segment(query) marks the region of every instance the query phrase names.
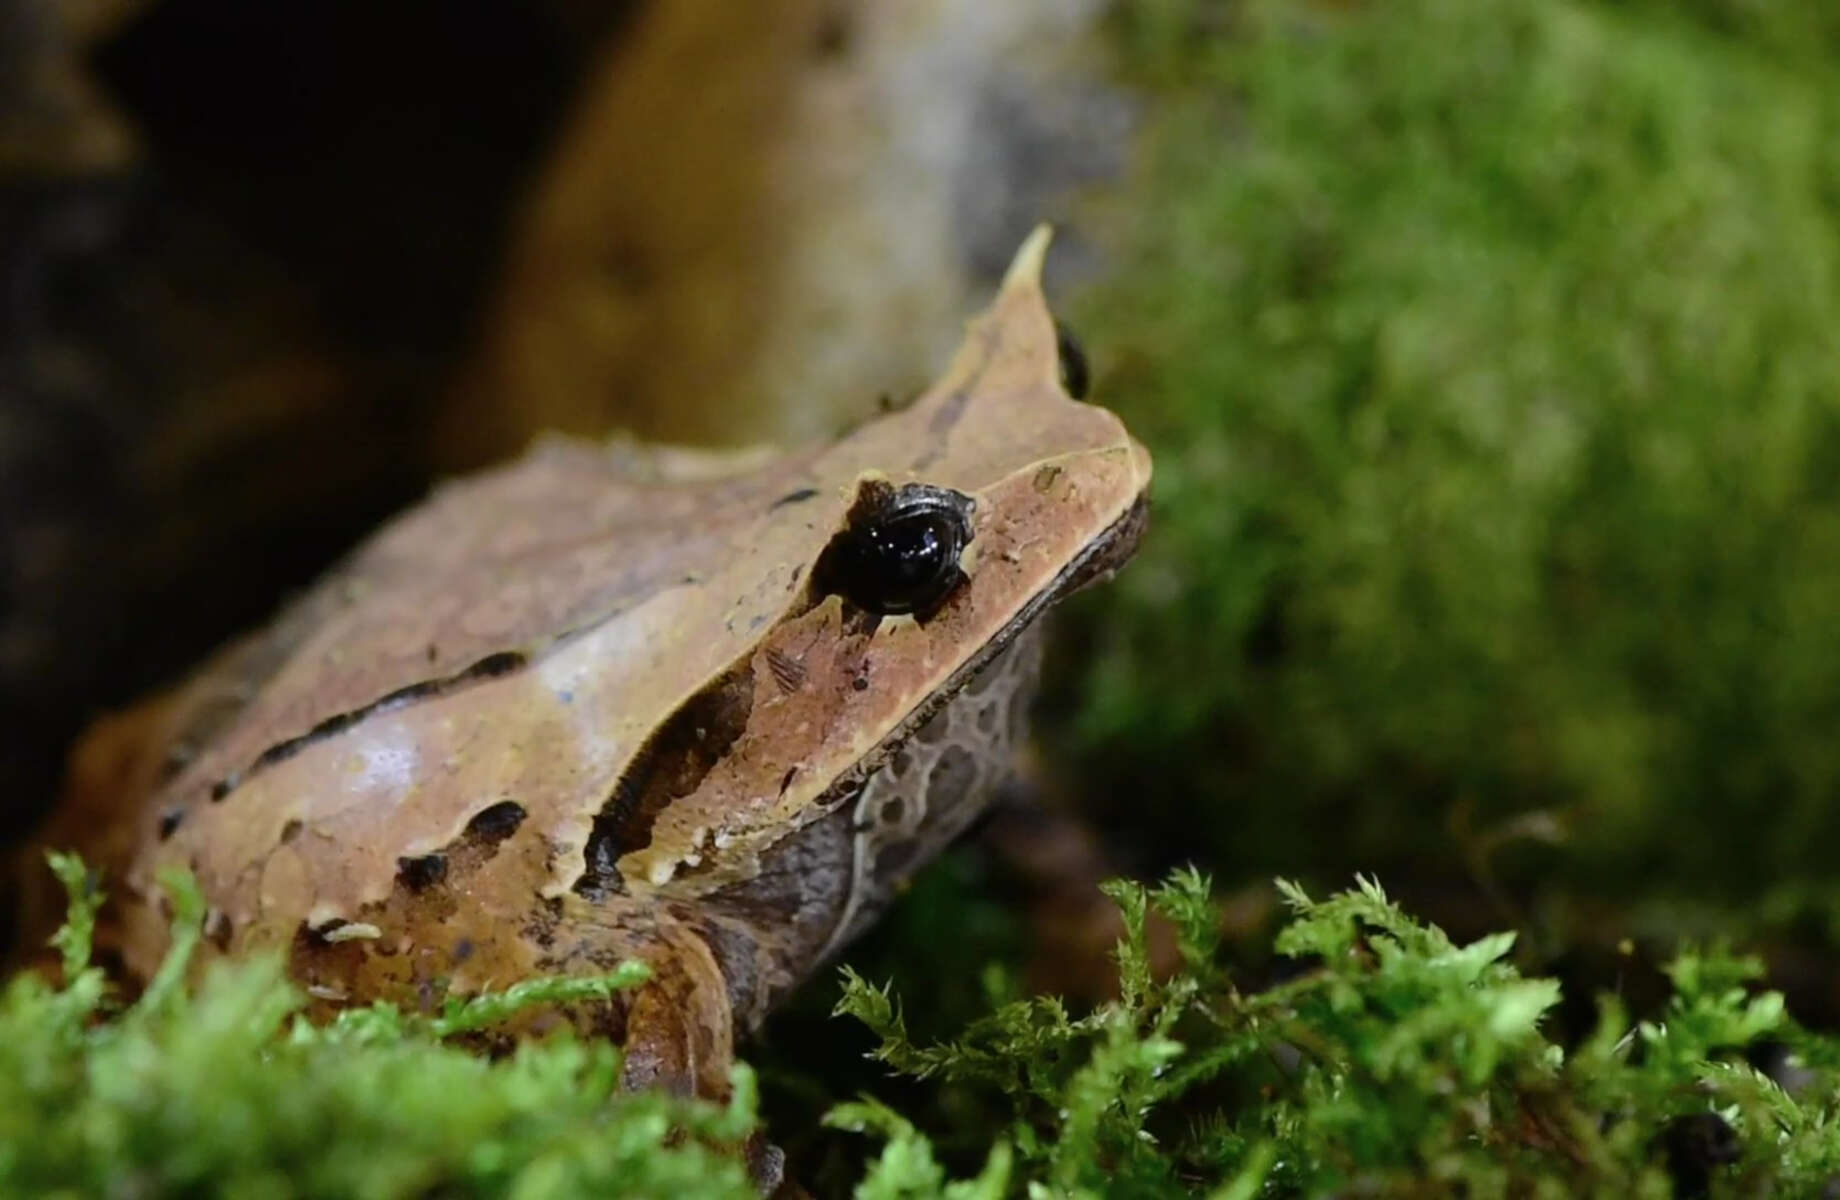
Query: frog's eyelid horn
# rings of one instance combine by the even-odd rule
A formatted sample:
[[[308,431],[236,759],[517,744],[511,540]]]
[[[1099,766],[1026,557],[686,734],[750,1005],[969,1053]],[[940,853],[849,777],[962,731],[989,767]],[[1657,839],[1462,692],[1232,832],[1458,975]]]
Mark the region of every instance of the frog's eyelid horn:
[[[1052,225],[1041,223],[1034,228],[1020,247],[1006,272],[1001,289],[1003,293],[1023,289],[1034,291],[1039,296],[1046,253],[1052,240]],[[1084,400],[1089,390],[1090,369],[1086,355],[1079,341],[1063,321],[1051,317],[1054,329],[1060,381],[1063,390],[1073,399]],[[1046,308],[1045,297],[1041,297],[1042,305]]]
[[[1039,288],[1045,256],[1053,236],[1052,226],[1042,222],[1034,228],[1018,250],[1005,274],[1001,290],[1006,291],[1023,286]]]

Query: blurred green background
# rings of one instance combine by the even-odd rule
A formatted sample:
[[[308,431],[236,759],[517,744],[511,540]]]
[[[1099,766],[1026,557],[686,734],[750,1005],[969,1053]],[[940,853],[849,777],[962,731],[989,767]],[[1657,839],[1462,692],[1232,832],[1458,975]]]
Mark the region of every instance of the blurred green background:
[[[1138,562],[1086,605],[1056,688],[1058,744],[1111,785],[1095,790],[1108,827],[1160,860],[1193,856],[1234,878],[1296,872],[1334,883],[1369,869],[1465,926],[1545,914],[1556,937],[1622,937],[1629,923],[1602,924],[1601,905],[1672,902],[1679,923],[1833,920],[1840,810],[1840,473],[1840,11],[1823,4],[1410,0],[1389,4],[1134,4],[1113,25],[1130,72],[1160,98],[1120,278],[1084,296],[1076,312],[1102,366],[1099,389],[1156,453],[1156,525]],[[1479,889],[1495,911],[1464,911]]]

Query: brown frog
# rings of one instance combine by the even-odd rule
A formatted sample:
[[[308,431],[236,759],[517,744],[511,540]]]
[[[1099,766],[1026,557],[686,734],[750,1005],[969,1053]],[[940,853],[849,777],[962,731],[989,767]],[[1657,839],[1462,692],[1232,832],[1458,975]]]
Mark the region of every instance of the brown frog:
[[[189,868],[210,904],[205,939],[220,954],[279,951],[319,1012],[382,998],[414,1007],[543,974],[597,972],[636,958],[652,969],[640,988],[563,1015],[582,1029],[625,1041],[627,1082],[722,1095],[737,1036],[868,922],[909,875],[974,817],[1008,769],[1037,661],[1033,624],[1054,601],[1118,567],[1143,527],[1150,459],[1110,412],[1075,400],[1085,372],[1049,314],[1038,284],[1047,231],[1036,231],[940,382],[917,401],[833,443],[768,459],[550,440],[507,467],[447,485],[381,530],[264,631],[224,650],[186,685],[94,731],[77,750],[70,793],[46,841],[80,848],[114,880],[114,928],[128,975],[147,979],[168,945],[168,907],[155,880],[166,867]]]

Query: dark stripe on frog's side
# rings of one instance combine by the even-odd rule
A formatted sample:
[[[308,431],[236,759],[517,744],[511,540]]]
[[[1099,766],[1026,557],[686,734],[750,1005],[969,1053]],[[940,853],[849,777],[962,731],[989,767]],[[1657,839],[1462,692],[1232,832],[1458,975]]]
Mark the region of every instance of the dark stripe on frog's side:
[[[778,498],[769,505],[768,511],[774,511],[786,506],[804,502],[819,495],[817,488],[805,487],[793,491]]]
[[[510,674],[525,667],[532,659],[604,625],[626,609],[616,605],[565,633],[519,649],[502,650],[487,654],[457,672],[414,683],[398,689],[353,710],[329,716],[304,733],[274,744],[257,756],[247,768],[229,773],[212,785],[208,792],[213,802],[221,801],[255,773],[290,757],[317,741],[336,736],[370,717],[414,703],[451,694],[471,684]],[[692,574],[665,586],[694,586],[699,580]]]
[[[362,707],[325,718],[305,733],[274,744],[257,756],[246,769],[229,774],[212,785],[210,799],[219,803],[244,782],[261,771],[292,757],[308,746],[346,731],[369,717],[427,699],[447,694],[478,681],[500,677],[521,669],[529,660],[523,652],[503,651],[485,656],[464,669],[449,676],[419,682],[393,691]]]
[[[202,748],[207,746],[248,707],[249,703],[278,673],[322,619],[327,595],[336,595],[339,574],[335,571],[321,591],[285,607],[268,630],[235,643],[210,665],[175,729],[156,781],[161,787],[182,772]]]
[[[1084,401],[1089,391],[1091,376],[1090,363],[1080,340],[1065,322],[1056,319],[1054,323],[1060,380],[1063,389],[1071,398]]]
[[[627,768],[594,819],[585,851],[585,869],[572,886],[575,893],[591,898],[625,892],[625,884],[617,865],[621,856],[650,845],[656,819],[672,801],[692,793],[745,731],[752,708],[755,675],[750,661],[730,669],[685,702],[650,737]]]

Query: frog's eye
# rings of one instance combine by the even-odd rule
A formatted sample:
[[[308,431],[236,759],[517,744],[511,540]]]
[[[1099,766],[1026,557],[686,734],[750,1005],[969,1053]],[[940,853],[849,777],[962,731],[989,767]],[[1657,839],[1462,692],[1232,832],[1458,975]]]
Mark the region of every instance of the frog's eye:
[[[1063,388],[1073,399],[1085,399],[1090,385],[1090,368],[1085,352],[1080,342],[1069,327],[1056,319],[1055,328],[1060,377]]]
[[[849,526],[832,540],[820,557],[814,574],[822,591],[838,593],[858,607],[880,616],[907,614],[928,618],[965,578],[958,561],[972,536],[970,517],[974,505],[969,496],[947,489],[912,483],[896,491],[884,485],[867,491],[852,510]]]

